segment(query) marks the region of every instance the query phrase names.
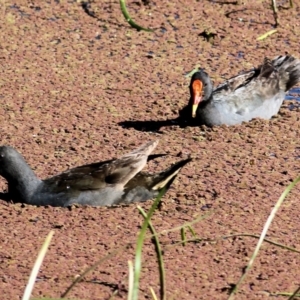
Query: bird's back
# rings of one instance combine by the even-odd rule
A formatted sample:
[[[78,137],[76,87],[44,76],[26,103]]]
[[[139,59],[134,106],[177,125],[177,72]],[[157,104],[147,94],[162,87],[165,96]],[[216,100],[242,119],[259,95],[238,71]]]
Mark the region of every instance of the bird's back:
[[[213,101],[209,102],[204,109],[203,112],[199,111],[200,116],[207,125],[219,125],[224,124],[231,125],[238,124],[244,121],[249,121],[254,118],[270,119],[273,115],[277,114],[281,106],[285,96],[285,92],[300,81],[300,61],[292,56],[279,56],[271,61],[266,58],[264,62],[259,68],[251,70],[237,76],[233,77],[216,87],[213,92]]]

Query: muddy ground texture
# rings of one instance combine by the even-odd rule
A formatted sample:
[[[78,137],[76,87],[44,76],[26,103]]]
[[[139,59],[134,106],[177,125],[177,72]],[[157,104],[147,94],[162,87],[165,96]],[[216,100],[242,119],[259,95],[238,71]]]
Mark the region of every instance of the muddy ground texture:
[[[230,288],[238,281],[257,243],[257,239],[245,236],[221,238],[236,234],[248,234],[259,235],[270,211],[286,186],[299,174],[300,145],[299,140],[300,110],[289,101],[285,102],[278,116],[269,121],[256,120],[240,126],[208,128],[190,127],[182,128],[175,123],[164,121],[176,119],[179,110],[189,101],[189,79],[183,76],[198,64],[205,68],[217,83],[244,70],[259,65],[265,56],[273,57],[287,52],[299,56],[300,8],[296,2],[294,9],[280,9],[281,26],[277,33],[262,41],[256,41],[257,37],[274,28],[274,21],[269,1],[240,1],[240,5],[221,1],[147,1],[128,1],[128,8],[134,20],[146,27],[155,28],[155,33],[137,32],[127,24],[121,14],[118,1],[97,1],[82,5],[79,1],[52,1],[36,2],[19,0],[15,2],[2,1],[0,69],[1,99],[0,108],[1,130],[1,144],[13,145],[22,153],[39,177],[46,178],[75,166],[116,157],[147,141],[159,138],[161,142],[154,153],[169,153],[167,157],[150,163],[147,170],[160,171],[182,157],[193,156],[195,160],[183,169],[152,218],[152,222],[158,233],[175,227],[205,215],[205,218],[192,226],[195,232],[203,241],[182,246],[175,243],[181,239],[178,231],[165,233],[160,238],[164,252],[167,299],[226,299]],[[98,267],[71,291],[68,297],[79,299],[107,299],[117,290],[116,299],[127,299],[128,261],[134,259],[135,241],[143,219],[135,205],[112,208],[75,207],[69,208],[40,207],[0,202],[0,207],[0,288],[3,299],[20,299],[37,254],[48,232],[54,228],[55,234],[37,279],[33,295],[59,297],[76,276],[99,259],[130,242],[129,248],[120,251]],[[299,255],[265,242],[252,270],[237,295],[236,299],[265,299],[277,292],[292,292],[298,287],[300,278]],[[299,191],[297,186],[288,197],[278,213],[268,233],[268,239],[300,250]],[[150,286],[159,295],[159,278],[154,244],[148,239],[144,246],[140,299],[151,299]],[[209,43],[201,34],[206,30],[216,34]],[[146,211],[150,208],[152,200],[141,205]],[[6,189],[5,181],[1,180],[1,191]],[[289,4],[284,1],[277,1],[285,7]]]

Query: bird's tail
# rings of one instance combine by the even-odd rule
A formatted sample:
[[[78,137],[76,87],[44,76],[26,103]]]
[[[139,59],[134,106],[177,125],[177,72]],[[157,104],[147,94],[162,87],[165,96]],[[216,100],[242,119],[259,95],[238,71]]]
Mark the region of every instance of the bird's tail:
[[[192,160],[191,158],[179,161],[162,172],[156,174],[152,174],[141,172],[139,173],[126,184],[125,189],[125,198],[121,200],[125,203],[138,202],[142,202],[155,197],[163,190],[165,194],[171,185],[182,167]]]
[[[275,66],[279,73],[280,83],[280,87],[287,91],[300,82],[300,60],[290,55],[286,55],[288,56],[279,56],[275,58],[272,60],[272,64]]]
[[[181,169],[183,167],[189,162],[193,159],[191,158],[187,158],[189,159],[182,160],[174,164],[168,168],[164,171],[152,176],[152,184],[151,189],[155,191],[159,191],[159,193],[162,189],[166,189],[164,190],[167,191],[171,185]]]

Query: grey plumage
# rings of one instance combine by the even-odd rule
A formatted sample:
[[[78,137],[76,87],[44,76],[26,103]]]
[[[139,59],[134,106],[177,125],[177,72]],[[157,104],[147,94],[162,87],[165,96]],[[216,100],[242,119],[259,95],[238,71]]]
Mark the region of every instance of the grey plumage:
[[[167,190],[179,171],[190,159],[184,160],[179,162],[165,171],[158,174],[150,174],[141,172],[149,159],[154,159],[162,155],[150,155],[159,142],[153,141],[143,145],[130,153],[124,155],[118,159],[95,163],[74,168],[54,177],[43,180],[38,179],[26,162],[20,153],[10,146],[4,146],[0,147],[0,175],[4,177],[8,183],[8,198],[15,202],[19,202],[36,205],[67,206],[74,204],[100,206],[141,201],[145,201],[156,196],[161,187],[156,190],[156,185],[163,184]]]
[[[192,76],[190,88],[191,98],[189,104],[181,112],[181,117],[192,119],[191,118],[194,93],[193,83],[198,80],[203,84],[202,97],[196,111],[195,119],[198,124],[204,124],[209,126],[225,124],[230,125],[238,124],[245,121],[249,121],[254,118],[268,119],[277,114],[285,97],[285,93],[300,81],[300,60],[294,57],[289,55],[276,57],[271,61],[266,58],[261,66],[231,78],[218,86],[214,89],[208,74],[202,69],[197,72]]]

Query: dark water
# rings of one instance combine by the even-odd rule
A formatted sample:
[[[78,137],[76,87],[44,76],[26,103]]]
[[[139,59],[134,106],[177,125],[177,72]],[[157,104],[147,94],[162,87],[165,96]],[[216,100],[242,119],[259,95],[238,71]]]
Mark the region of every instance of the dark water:
[[[285,97],[285,100],[295,100],[300,101],[300,87],[295,87],[297,88],[292,88]]]

